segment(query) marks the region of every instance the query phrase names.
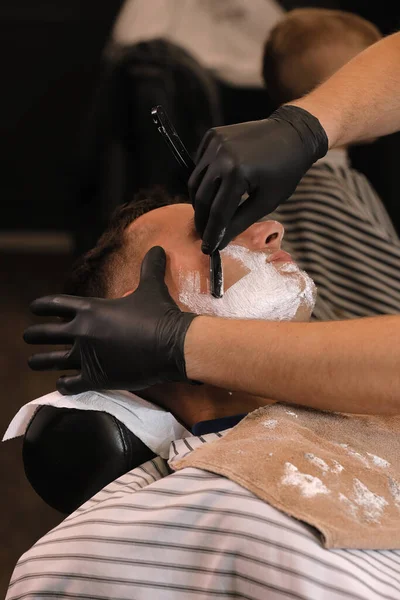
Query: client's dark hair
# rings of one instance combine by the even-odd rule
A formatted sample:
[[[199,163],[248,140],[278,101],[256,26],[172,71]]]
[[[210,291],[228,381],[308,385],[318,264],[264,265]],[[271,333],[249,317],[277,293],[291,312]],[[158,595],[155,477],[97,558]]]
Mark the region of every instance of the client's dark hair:
[[[125,231],[130,224],[144,214],[161,207],[181,203],[188,203],[187,197],[172,197],[161,187],[155,187],[149,190],[144,190],[135,195],[132,201],[117,208],[111,218],[108,226],[94,247],[77,260],[73,266],[64,286],[64,293],[72,295],[100,297],[107,297],[116,274],[123,266],[124,251],[126,244]]]

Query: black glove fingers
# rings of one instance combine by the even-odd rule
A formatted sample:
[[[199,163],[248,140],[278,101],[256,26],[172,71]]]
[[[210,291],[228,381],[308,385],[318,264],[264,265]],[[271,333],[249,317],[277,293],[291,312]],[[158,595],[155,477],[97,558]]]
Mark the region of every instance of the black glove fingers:
[[[237,209],[228,227],[219,247],[222,251],[231,241],[256,222],[266,216],[265,210],[261,204],[261,207],[255,198],[258,192],[255,192],[248,197]]]
[[[148,286],[154,287],[155,285],[158,289],[161,287],[166,287],[165,285],[166,255],[165,250],[159,246],[153,246],[147,253],[142,261],[139,287]]]
[[[32,325],[24,331],[23,338],[26,343],[33,344],[69,344],[73,342],[74,338],[73,334],[69,331],[68,327],[69,323],[46,323],[42,324]]]
[[[71,395],[81,393],[89,390],[91,385],[84,381],[81,374],[74,376],[64,376],[60,377],[57,381],[57,390],[63,395]]]
[[[203,234],[203,244],[202,249],[204,252],[204,247],[208,248],[208,253],[212,252],[218,248],[220,248],[220,244],[241,200],[242,196],[246,189],[246,185],[244,181],[236,176],[236,171],[232,170],[229,176],[223,180],[215,196],[211,206],[206,227]],[[226,201],[228,197],[229,202]]]
[[[42,297],[33,301],[30,306],[30,310],[35,314],[39,316],[56,316],[64,318],[72,318],[80,307],[83,298],[73,296],[61,295],[52,295],[48,296]]]
[[[204,137],[202,144],[204,143],[204,139],[207,138],[207,144],[203,147],[201,146],[198,153],[196,167],[191,176],[188,183],[189,194],[192,205],[196,210],[199,198],[199,189],[204,180],[209,174],[210,160],[212,160],[217,151],[217,143],[212,130]],[[200,152],[201,149],[204,152]]]
[[[194,218],[196,230],[204,242],[204,232],[209,221],[211,208],[215,197],[221,185],[222,181],[220,177],[215,177],[210,168],[202,180],[202,182],[197,193],[195,207],[195,214]]]
[[[49,353],[43,353],[32,355],[28,360],[29,367],[34,370],[40,371],[47,370],[55,370],[80,369],[80,357],[70,350],[47,352]]]
[[[196,206],[196,199],[198,196],[198,191],[206,175],[209,165],[207,164],[204,166],[200,166],[196,167],[196,169],[192,174],[189,179],[188,183],[189,195],[191,203],[194,209]]]
[[[204,135],[197,150],[195,160],[196,164],[199,164],[204,155],[209,148],[215,138],[216,134],[214,128],[210,128]]]

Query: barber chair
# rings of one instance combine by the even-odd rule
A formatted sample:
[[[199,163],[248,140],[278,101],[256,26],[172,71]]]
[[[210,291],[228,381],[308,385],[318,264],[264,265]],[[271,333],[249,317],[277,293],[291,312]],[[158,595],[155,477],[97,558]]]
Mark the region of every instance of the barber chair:
[[[156,456],[146,445],[114,417],[104,412],[88,411],[42,406],[36,412],[27,428],[23,442],[23,460],[26,476],[33,488],[46,503],[62,513],[69,514],[108,484],[125,473]]]

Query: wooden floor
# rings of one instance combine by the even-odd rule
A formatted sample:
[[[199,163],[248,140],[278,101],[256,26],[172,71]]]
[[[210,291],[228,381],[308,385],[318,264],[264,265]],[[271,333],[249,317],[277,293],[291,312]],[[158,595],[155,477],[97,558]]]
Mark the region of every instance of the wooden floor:
[[[21,336],[24,328],[38,319],[30,315],[28,308],[30,301],[39,296],[61,291],[65,273],[72,261],[68,255],[40,255],[30,254],[20,255],[2,252],[0,258],[0,334],[1,338],[0,363],[0,432],[2,436],[10,421],[20,406],[37,397],[55,389],[56,374],[51,373],[41,374],[30,371],[26,361],[33,348],[24,343]],[[63,517],[44,503],[31,488],[24,475],[21,453],[21,439],[16,439],[0,444],[0,468],[1,482],[0,507],[0,598],[4,598],[12,571],[19,556],[46,532],[60,522]]]

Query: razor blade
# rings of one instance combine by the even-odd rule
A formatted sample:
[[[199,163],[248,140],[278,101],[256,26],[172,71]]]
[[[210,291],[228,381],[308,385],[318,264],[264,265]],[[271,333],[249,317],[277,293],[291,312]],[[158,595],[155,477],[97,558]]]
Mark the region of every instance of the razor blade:
[[[221,259],[219,250],[215,250],[210,256],[210,279],[211,293],[213,297],[218,298],[222,298],[223,294],[223,275]]]
[[[187,182],[195,168],[195,164],[171,122],[166,112],[162,106],[158,105],[151,110],[153,121],[184,173]],[[222,265],[219,251],[217,250],[210,255],[210,264],[209,268],[210,276],[210,290],[213,297],[220,298],[223,296],[223,276]]]

